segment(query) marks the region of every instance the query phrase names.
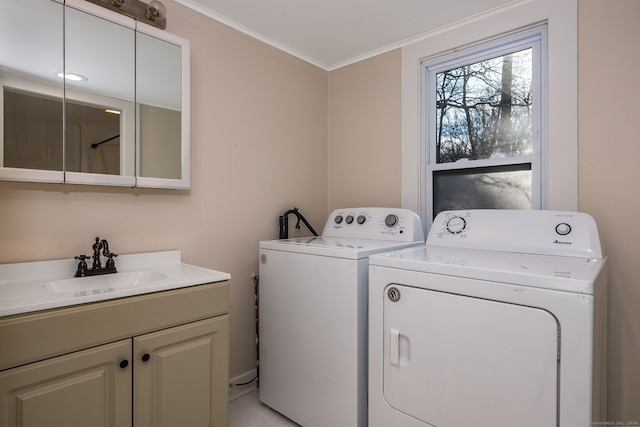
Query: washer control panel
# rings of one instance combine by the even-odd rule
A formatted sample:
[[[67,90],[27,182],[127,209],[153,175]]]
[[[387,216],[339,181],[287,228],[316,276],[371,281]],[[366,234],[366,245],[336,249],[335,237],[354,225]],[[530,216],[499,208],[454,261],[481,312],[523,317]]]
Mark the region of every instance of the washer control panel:
[[[334,217],[334,222],[339,225],[343,223],[343,221],[347,224],[352,224],[354,221],[354,216],[350,214],[346,216],[346,218],[339,214]],[[366,216],[361,214],[357,216],[355,220],[358,224],[362,225],[366,222],[367,218]]]
[[[512,252],[597,258],[603,258],[597,227],[592,217],[584,213],[576,212],[532,210],[462,210],[441,212],[434,220],[427,239],[427,245],[447,246],[474,249],[487,249]]]
[[[387,240],[402,242],[418,242],[424,240],[424,236],[422,224],[418,216],[412,210],[396,208],[375,208],[360,208],[338,209],[331,213],[325,225],[322,235],[330,237],[359,238],[364,239]]]

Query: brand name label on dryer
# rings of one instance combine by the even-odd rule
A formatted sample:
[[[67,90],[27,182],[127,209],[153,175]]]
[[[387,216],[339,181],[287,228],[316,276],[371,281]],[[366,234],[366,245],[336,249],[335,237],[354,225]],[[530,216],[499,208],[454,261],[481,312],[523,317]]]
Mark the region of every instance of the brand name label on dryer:
[[[565,241],[556,240],[552,242],[555,244],[569,245],[573,244],[571,243],[573,242]]]

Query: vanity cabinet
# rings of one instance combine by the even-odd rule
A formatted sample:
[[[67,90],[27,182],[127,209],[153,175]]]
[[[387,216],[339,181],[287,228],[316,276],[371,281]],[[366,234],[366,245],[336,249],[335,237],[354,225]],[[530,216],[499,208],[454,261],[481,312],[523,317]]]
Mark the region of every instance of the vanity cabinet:
[[[130,426],[139,427],[164,426],[228,426],[228,282],[221,282],[78,306],[0,318],[0,341],[3,349],[0,360],[0,427],[28,426],[43,427]]]

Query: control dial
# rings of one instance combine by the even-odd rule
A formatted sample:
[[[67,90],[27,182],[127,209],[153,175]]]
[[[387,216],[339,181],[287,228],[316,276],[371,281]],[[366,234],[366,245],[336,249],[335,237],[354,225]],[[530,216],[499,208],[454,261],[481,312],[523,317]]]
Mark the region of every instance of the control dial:
[[[366,217],[363,215],[359,215],[357,218],[357,223],[361,225],[365,223],[366,221]]]
[[[563,236],[568,235],[571,231],[572,229],[570,225],[566,223],[561,223],[557,225],[556,225],[555,229],[558,234]]]
[[[459,216],[456,216],[449,219],[446,224],[446,228],[449,233],[454,234],[459,234],[464,231],[466,227],[466,223],[465,219]]]
[[[337,225],[338,224],[342,223],[343,219],[342,215],[337,215],[334,219],[334,221]]]
[[[348,215],[345,220],[347,224],[351,224],[353,222],[354,218],[352,215]]]
[[[397,215],[391,214],[390,214],[386,216],[385,221],[385,225],[390,228],[391,228],[395,227],[398,223],[399,220]]]

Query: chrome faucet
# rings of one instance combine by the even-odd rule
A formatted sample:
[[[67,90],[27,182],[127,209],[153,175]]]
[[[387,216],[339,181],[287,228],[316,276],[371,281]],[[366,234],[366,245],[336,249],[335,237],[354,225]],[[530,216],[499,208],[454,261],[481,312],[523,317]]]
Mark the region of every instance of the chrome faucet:
[[[90,276],[113,273],[117,272],[113,258],[118,256],[117,254],[110,252],[107,240],[96,237],[95,242],[92,247],[94,253],[92,257],[83,254],[75,257],[79,261],[75,275],[75,277],[81,277]],[[101,250],[103,256],[107,258],[107,261],[104,268],[101,263]],[[92,268],[89,269],[85,260],[93,258]]]

